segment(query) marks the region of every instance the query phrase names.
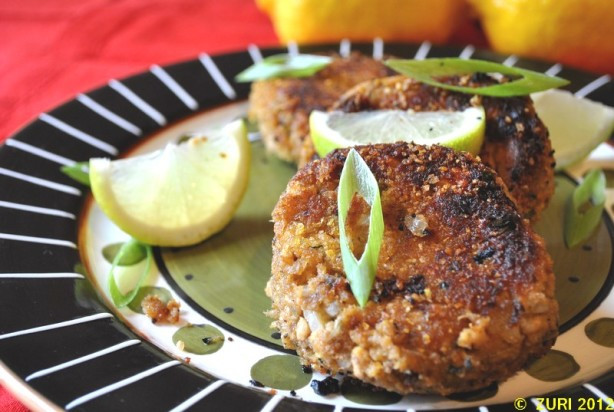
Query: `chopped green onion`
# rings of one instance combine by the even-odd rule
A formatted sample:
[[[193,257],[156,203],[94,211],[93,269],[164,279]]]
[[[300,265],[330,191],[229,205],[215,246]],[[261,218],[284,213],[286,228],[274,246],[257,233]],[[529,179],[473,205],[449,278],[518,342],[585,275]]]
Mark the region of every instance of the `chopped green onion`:
[[[72,165],[64,166],[60,168],[61,172],[73,179],[86,186],[90,186],[89,173],[89,162],[77,162]]]
[[[153,257],[152,247],[149,245],[143,244],[133,238],[123,244],[113,259],[112,266],[108,278],[108,285],[110,294],[114,304],[119,308],[127,306],[136,296],[149,271]],[[133,289],[126,295],[122,294],[117,285],[115,278],[115,270],[125,254],[133,254],[135,249],[139,249],[144,248],[146,252],[146,261],[145,266],[138,279]]]
[[[345,273],[355,297],[361,308],[365,306],[368,300],[375,278],[378,260],[384,232],[384,222],[379,189],[377,181],[368,166],[356,150],[350,149],[341,174],[338,190],[338,212],[341,255]],[[355,194],[361,195],[370,206],[368,238],[362,255],[358,261],[352,251],[346,234],[345,223],[353,198]]]
[[[282,77],[291,77],[295,78],[312,76],[332,62],[332,58],[327,56],[300,54],[293,56],[286,54],[279,54],[270,56],[255,64],[238,74],[234,79],[238,82],[247,82],[266,79]]]
[[[244,116],[242,119],[247,128],[248,133],[258,133],[259,131],[259,127],[258,122],[254,120],[249,118],[249,116]]]
[[[455,58],[433,58],[421,60],[408,60],[390,59],[385,62],[388,66],[400,73],[427,84],[450,90],[471,94],[502,97],[527,95],[532,93],[566,85],[570,81],[554,76],[550,76],[530,70],[507,66],[489,61]],[[461,75],[468,75],[476,72],[487,73],[496,73],[517,78],[505,83],[477,87],[467,87],[443,83],[435,79],[435,77]]]
[[[601,220],[606,198],[605,194],[606,184],[606,180],[604,172],[599,169],[592,169],[585,177],[581,184],[577,186],[568,201],[565,217],[565,241],[568,248],[574,247],[589,238]]]
[[[176,143],[178,145],[180,145],[187,142],[189,140],[197,135],[193,133],[184,133],[177,138]]]
[[[131,247],[127,250],[125,252],[121,258],[117,263],[118,266],[129,266],[134,265],[140,262],[146,258],[147,254],[145,246],[141,244],[138,244],[133,247]],[[102,251],[103,256],[107,262],[112,263],[120,250],[125,243],[116,243],[110,244],[104,247]]]

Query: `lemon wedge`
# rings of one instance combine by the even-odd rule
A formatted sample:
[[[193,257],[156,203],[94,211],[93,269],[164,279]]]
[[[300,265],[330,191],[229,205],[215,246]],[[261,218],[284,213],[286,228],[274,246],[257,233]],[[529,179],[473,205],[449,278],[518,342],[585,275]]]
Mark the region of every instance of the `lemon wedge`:
[[[614,108],[583,98],[577,97],[568,91],[553,89],[543,92],[531,94],[536,112],[548,129],[555,157],[557,170],[565,168],[585,158],[601,143],[607,140],[614,130]]]
[[[350,113],[313,111],[310,116],[310,124],[311,136],[318,155],[324,156],[335,148],[378,143],[390,143],[403,141],[426,145],[438,144],[458,150],[466,151],[475,154],[479,152],[484,139],[485,123],[485,115],[483,107],[473,107],[460,111],[449,112],[445,111],[425,112],[418,112],[398,110],[381,110]]]
[[[203,133],[179,145],[169,144],[163,149],[149,154],[112,161],[105,158],[93,158],[89,163],[91,187],[94,196],[101,209],[119,228],[143,243],[162,246],[184,246],[198,243],[223,229],[231,220],[247,187],[251,152],[246,127],[242,119],[231,123],[219,130]]]

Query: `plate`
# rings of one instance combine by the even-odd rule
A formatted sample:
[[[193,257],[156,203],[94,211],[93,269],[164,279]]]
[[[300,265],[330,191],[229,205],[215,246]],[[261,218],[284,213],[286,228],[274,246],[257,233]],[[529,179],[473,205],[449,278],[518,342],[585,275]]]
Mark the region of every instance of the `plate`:
[[[367,394],[351,384],[343,385],[341,395],[321,397],[310,389],[309,380],[323,377],[300,372],[295,356],[279,346],[279,339],[263,313],[269,306],[262,289],[269,275],[271,237],[270,210],[295,169],[266,154],[259,140],[252,141],[253,157],[250,187],[234,220],[222,233],[197,246],[178,249],[158,248],[155,252],[157,267],[149,276],[146,285],[167,292],[182,303],[182,325],[154,325],[135,308],[118,310],[111,305],[105,288],[113,247],[128,237],[108,221],[92,201],[87,189],[59,172],[62,165],[101,156],[121,156],[150,151],[181,135],[224,123],[246,114],[249,85],[233,83],[235,75],[262,57],[287,50],[250,47],[244,51],[214,56],[202,54],[197,59],[163,67],[153,65],[149,71],[80,95],[45,114],[8,139],[0,151],[0,355],[3,381],[33,408],[99,411],[117,410],[290,411],[416,410],[466,408],[492,410],[536,409],[544,393],[574,402],[589,398],[605,407],[612,404],[614,349],[614,270],[612,266],[614,228],[611,217],[605,212],[599,230],[581,247],[567,252],[561,242],[562,210],[576,178],[593,165],[612,165],[614,149],[604,144],[589,160],[557,179],[557,193],[537,230],[545,236],[555,263],[558,297],[561,302],[561,335],[549,357],[499,386],[446,398],[433,396],[396,396]],[[571,80],[568,90],[614,106],[614,86],[606,75],[601,77],[561,66],[466,48],[404,44],[385,44],[378,40],[371,43],[302,47],[301,52],[358,50],[379,57],[384,53],[406,58],[461,56],[491,60],[559,75]],[[612,214],[613,190],[608,189],[607,211]],[[278,389],[257,387],[260,378]],[[224,337],[204,346],[202,338]],[[128,277],[142,262],[125,268]],[[297,52],[297,45],[291,45],[288,52]]]

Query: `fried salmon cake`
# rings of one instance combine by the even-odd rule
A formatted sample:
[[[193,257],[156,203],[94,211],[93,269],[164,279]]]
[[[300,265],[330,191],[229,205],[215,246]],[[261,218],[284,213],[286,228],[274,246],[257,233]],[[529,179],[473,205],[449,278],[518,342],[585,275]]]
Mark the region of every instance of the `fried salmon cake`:
[[[321,371],[345,372],[374,385],[400,393],[433,393],[446,394],[473,390],[510,377],[532,358],[542,356],[552,345],[557,335],[558,306],[554,296],[554,278],[551,260],[542,240],[519,214],[502,181],[493,170],[469,155],[438,146],[428,147],[404,143],[356,147],[376,177],[380,188],[385,228],[374,286],[364,310],[357,304],[345,276],[340,253],[337,208],[337,187],[348,149],[338,150],[301,168],[289,183],[273,212],[274,228],[272,274],[265,291],[272,300],[271,316],[286,348],[295,349],[305,363]],[[368,204],[355,195],[347,220],[348,232],[353,239],[355,253],[360,253],[360,240],[367,236]]]
[[[262,137],[267,149],[286,161],[295,162],[301,165],[310,160],[314,153],[313,145],[309,136],[309,116],[312,110],[326,110],[332,106],[344,92],[361,82],[389,75],[393,72],[380,62],[359,53],[353,53],[347,58],[335,57],[331,64],[312,76],[303,78],[280,78],[253,82],[249,100],[249,118],[258,123]]]
[[[417,111],[462,110],[470,106],[482,105],[486,113],[486,125],[485,140],[479,155],[483,162],[495,170],[503,180],[523,216],[535,222],[546,207],[554,191],[554,157],[547,129],[537,115],[530,97],[526,96],[501,98],[497,97],[477,96],[446,90],[425,84],[403,76],[395,76],[362,83],[346,93],[335,105],[332,109],[351,112],[381,109],[411,109]],[[495,83],[494,79],[487,75],[478,73],[472,76],[449,78],[445,82],[471,87]]]

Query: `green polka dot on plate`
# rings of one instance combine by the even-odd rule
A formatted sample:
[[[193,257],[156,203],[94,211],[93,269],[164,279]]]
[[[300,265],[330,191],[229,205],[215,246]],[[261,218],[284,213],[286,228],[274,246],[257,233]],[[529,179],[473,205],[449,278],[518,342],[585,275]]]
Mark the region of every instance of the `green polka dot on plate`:
[[[614,348],[614,318],[601,318],[592,321],[587,324],[584,329],[585,333],[590,340],[599,345],[607,347]]]
[[[466,392],[458,393],[447,396],[447,398],[457,401],[464,402],[471,402],[483,400],[493,397],[498,393],[498,385],[496,382],[488,386],[477,390]]]
[[[551,382],[564,380],[574,375],[579,371],[580,367],[571,354],[557,350],[550,350],[547,354],[531,363],[525,370],[529,375],[539,380]]]
[[[369,384],[362,382],[358,379],[346,377],[343,381],[341,387],[341,394],[347,399],[356,403],[368,405],[386,405],[398,403],[402,397],[402,396],[396,393],[387,391],[383,389],[375,387]]]
[[[304,372],[298,357],[293,355],[273,355],[264,358],[255,363],[250,370],[250,374],[252,379],[268,387],[281,390],[297,390],[307,385],[311,381],[312,374]]]
[[[210,325],[187,325],[177,330],[172,337],[173,344],[180,346],[180,349],[194,354],[203,355],[211,354],[218,351],[223,346],[225,339],[223,333],[215,327]]]

